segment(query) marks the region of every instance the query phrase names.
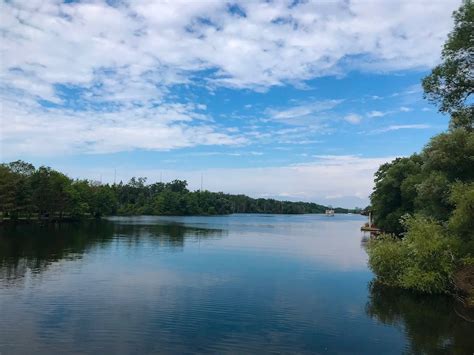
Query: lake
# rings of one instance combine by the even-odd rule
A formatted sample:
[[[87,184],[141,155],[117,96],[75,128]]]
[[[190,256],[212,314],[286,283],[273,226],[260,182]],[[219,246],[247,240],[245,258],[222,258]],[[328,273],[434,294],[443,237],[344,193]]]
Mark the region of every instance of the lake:
[[[373,275],[368,268],[364,244],[366,240],[360,229],[366,218],[355,215],[238,215],[210,217],[116,217],[105,220],[52,226],[25,225],[0,228],[0,354],[107,353],[127,354],[208,352],[215,353],[314,353],[347,354],[451,353],[470,354],[474,352],[474,325],[456,315],[456,305],[451,298],[441,296],[423,297],[407,292],[382,288],[372,284]]]

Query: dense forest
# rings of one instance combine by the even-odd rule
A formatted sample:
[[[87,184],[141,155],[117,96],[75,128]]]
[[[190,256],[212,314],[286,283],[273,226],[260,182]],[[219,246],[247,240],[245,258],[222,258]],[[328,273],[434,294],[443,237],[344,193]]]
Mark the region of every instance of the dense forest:
[[[451,116],[449,130],[432,138],[421,153],[398,159],[381,166],[375,175],[375,186],[371,198],[371,209],[377,226],[386,233],[370,242],[368,246],[369,262],[379,281],[385,284],[425,292],[449,293],[460,289],[471,296],[469,302],[474,306],[474,108],[473,104],[474,84],[474,3],[470,0],[464,2],[454,14],[454,28],[449,35],[442,52],[442,61],[422,82],[426,98],[438,106],[440,112]]]
[[[205,191],[188,191],[186,180],[176,180],[166,183],[159,182],[146,185],[146,178],[132,178],[128,183],[106,184],[85,180],[74,180],[59,172],[47,167],[36,168],[31,164],[21,161],[17,161],[0,165],[0,209],[2,216],[13,220],[37,218],[46,219],[75,219],[83,217],[97,217],[108,215],[206,215],[238,213],[280,213],[285,214],[324,213],[327,207],[315,203],[282,201],[273,199],[253,198],[243,195],[235,195]],[[335,208],[336,213],[348,213],[349,209]]]

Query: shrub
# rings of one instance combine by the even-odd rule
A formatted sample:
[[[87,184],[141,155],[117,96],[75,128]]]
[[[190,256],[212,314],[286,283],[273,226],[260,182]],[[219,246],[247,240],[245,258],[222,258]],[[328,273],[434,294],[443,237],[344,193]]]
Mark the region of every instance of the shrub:
[[[395,286],[400,286],[400,277],[403,272],[406,255],[403,254],[407,252],[403,247],[401,240],[399,238],[389,234],[384,234],[370,240],[367,246],[369,257],[369,265],[372,270],[377,276],[378,281],[384,284]]]
[[[403,223],[407,230],[405,236],[401,239],[390,236],[383,236],[377,239],[370,241],[368,245],[369,265],[376,275],[378,280],[385,284],[428,293],[446,293],[452,288],[452,280],[455,268],[457,251],[459,247],[459,240],[447,234],[445,228],[434,220],[420,216],[403,218]]]

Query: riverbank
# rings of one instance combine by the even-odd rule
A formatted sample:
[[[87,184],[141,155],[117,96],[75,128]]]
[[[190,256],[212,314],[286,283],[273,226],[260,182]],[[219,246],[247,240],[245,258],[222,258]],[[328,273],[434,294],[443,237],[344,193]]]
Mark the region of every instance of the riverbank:
[[[71,223],[80,222],[86,220],[93,220],[98,218],[92,217],[82,217],[78,218],[68,217],[57,218],[59,217],[49,218],[40,218],[36,217],[28,218],[22,218],[12,219],[7,217],[0,220],[0,225],[35,224],[43,224],[66,223]]]
[[[455,272],[454,279],[454,283],[457,290],[459,290],[459,299],[465,306],[474,310],[474,265],[468,265],[462,268],[461,268]],[[472,314],[471,322],[474,322],[474,314]]]

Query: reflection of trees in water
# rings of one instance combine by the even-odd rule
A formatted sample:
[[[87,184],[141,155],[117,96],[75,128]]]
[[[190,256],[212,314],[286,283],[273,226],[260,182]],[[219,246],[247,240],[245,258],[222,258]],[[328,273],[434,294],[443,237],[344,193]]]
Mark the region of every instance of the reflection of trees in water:
[[[370,300],[365,308],[368,315],[388,325],[401,327],[405,332],[410,343],[409,353],[424,353],[428,354],[447,353],[459,354],[472,353],[474,349],[474,324],[464,320],[458,316],[455,310],[455,300],[448,296],[424,295],[414,294],[404,290],[389,288],[373,283],[370,287]]]
[[[114,224],[114,234],[129,238],[131,242],[140,242],[144,236],[151,237],[150,241],[161,246],[175,249],[184,247],[185,242],[191,242],[198,241],[202,238],[220,238],[225,235],[226,235],[227,231],[220,229],[212,229],[191,227],[178,223],[171,223],[167,224],[154,224],[150,225],[128,224]]]
[[[174,250],[180,250],[184,247],[185,241],[198,241],[202,238],[219,238],[225,235],[225,230],[188,227],[181,224],[153,225],[139,225],[115,224],[108,221],[101,220],[99,221],[86,221],[82,223],[75,224],[28,225],[4,226],[0,227],[0,282],[9,283],[24,277],[29,271],[34,274],[44,271],[50,264],[63,260],[69,260],[80,258],[89,250],[108,247],[114,240],[120,239],[120,243],[127,243],[130,247],[139,245],[145,241],[157,247],[164,247]]]
[[[36,224],[28,225],[6,226],[0,228],[0,279],[12,280],[23,277],[27,272],[38,273],[44,270],[51,264],[60,260],[77,258],[93,246],[97,247],[108,243],[111,238],[113,230],[106,224],[91,221],[80,225],[74,224],[54,224],[42,226]]]

